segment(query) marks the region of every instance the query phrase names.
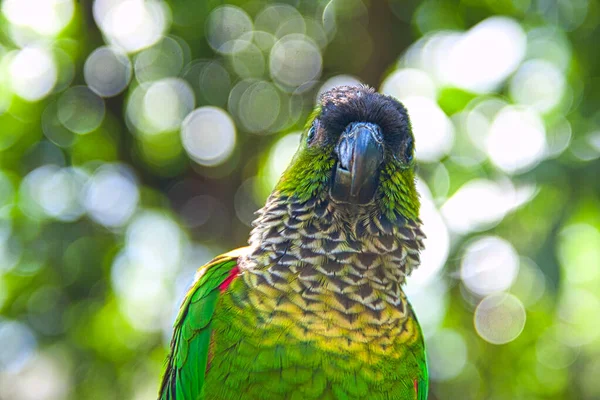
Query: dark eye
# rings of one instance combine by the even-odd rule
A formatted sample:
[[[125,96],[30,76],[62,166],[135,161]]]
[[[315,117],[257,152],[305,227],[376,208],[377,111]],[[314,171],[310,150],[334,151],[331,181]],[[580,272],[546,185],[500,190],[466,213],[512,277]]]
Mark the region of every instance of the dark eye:
[[[318,121],[315,121],[311,126],[308,132],[307,137],[307,143],[310,144],[313,140],[316,134],[317,127],[318,123]]]
[[[413,142],[413,138],[409,137],[406,142],[404,152],[404,158],[408,164],[409,163],[411,162],[413,158],[413,146],[414,148]]]

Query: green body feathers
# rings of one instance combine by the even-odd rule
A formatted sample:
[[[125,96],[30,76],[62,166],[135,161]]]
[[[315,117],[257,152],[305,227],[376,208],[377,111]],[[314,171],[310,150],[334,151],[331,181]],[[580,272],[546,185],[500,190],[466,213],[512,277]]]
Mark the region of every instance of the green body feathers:
[[[428,377],[423,337],[415,315],[401,287],[406,277],[419,263],[419,254],[423,247],[423,238],[418,217],[419,203],[414,186],[410,125],[398,102],[363,88],[340,88],[326,94],[308,129],[312,130],[265,206],[259,213],[247,247],[217,258],[202,268],[182,307],[176,322],[169,360],[159,395],[160,400],[257,399],[427,399]],[[386,135],[386,156],[376,178],[378,182],[373,201],[365,205],[341,204],[332,200],[329,193],[333,170],[338,162],[333,154],[339,122],[346,127],[344,107],[349,104],[360,120],[378,124]],[[396,119],[389,117],[389,113],[397,113]]]

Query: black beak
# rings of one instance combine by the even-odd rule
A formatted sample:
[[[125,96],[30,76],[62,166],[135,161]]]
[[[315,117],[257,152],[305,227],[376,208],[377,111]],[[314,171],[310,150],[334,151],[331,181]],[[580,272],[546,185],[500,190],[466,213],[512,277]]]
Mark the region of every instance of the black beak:
[[[379,175],[379,168],[383,161],[384,153],[383,135],[378,125],[362,122],[349,125],[341,136],[335,150],[338,157],[338,162],[334,171],[333,181],[330,191],[331,196],[335,201],[357,204],[366,204],[373,200],[378,183]]]

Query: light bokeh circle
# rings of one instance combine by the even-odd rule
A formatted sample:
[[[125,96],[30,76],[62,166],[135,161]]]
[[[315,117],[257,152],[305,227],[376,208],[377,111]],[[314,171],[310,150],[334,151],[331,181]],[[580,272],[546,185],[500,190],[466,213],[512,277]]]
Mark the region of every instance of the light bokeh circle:
[[[236,138],[236,130],[233,120],[227,112],[217,107],[209,106],[205,106],[192,111],[185,119],[182,124],[181,133],[181,137],[184,148],[190,157],[199,164],[207,166],[212,166],[217,165],[225,161],[231,154],[235,148]]]
[[[526,321],[526,313],[524,305],[516,296],[506,293],[495,293],[484,298],[478,305],[475,311],[474,318],[474,322],[475,328],[480,337],[490,343],[499,345],[508,343],[516,339],[524,329]]]
[[[131,63],[127,55],[114,48],[104,46],[98,48],[88,56],[84,66],[84,76],[87,84],[94,92],[103,97],[112,97],[122,92],[130,82],[132,74],[132,68]]]

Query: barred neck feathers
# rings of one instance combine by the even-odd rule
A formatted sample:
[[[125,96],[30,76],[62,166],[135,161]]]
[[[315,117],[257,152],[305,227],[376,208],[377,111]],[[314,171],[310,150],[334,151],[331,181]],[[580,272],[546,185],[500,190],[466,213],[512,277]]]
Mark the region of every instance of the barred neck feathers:
[[[419,220],[409,220],[399,217],[392,221],[375,207],[358,206],[353,209],[344,208],[327,198],[320,199],[300,200],[275,192],[269,199],[265,207],[260,210],[250,240],[251,251],[240,267],[247,270],[246,279],[250,286],[267,286],[277,288],[278,293],[288,297],[293,292],[301,297],[307,308],[313,304],[317,310],[325,295],[336,300],[334,306],[351,317],[355,310],[366,308],[376,314],[390,306],[405,314],[406,299],[400,287],[406,277],[419,263],[419,253],[423,246]],[[358,303],[364,306],[355,308]]]

